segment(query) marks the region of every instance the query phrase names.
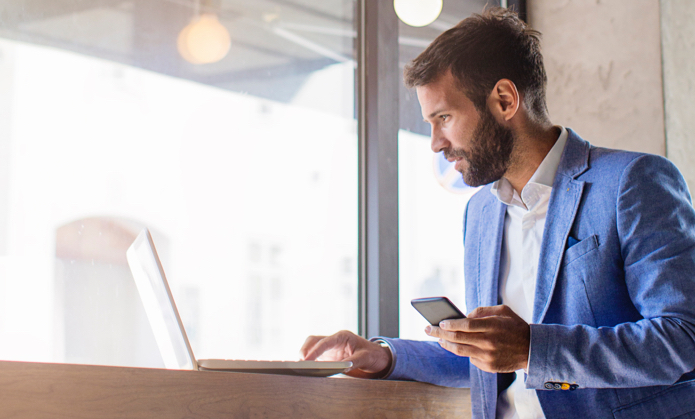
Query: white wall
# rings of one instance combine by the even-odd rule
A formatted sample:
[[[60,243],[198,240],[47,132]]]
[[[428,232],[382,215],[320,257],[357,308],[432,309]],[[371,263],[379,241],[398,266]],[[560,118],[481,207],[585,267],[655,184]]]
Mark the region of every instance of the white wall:
[[[664,90],[667,157],[675,163],[682,172],[691,189],[695,186],[695,142],[693,136],[695,132],[695,103],[693,99],[695,91],[695,4],[692,0],[661,0],[661,22],[663,57]]]
[[[551,119],[554,123],[573,128],[586,140],[596,145],[665,155],[660,39],[659,0],[529,0],[527,5],[530,25],[543,33],[542,45],[548,77],[548,103]]]

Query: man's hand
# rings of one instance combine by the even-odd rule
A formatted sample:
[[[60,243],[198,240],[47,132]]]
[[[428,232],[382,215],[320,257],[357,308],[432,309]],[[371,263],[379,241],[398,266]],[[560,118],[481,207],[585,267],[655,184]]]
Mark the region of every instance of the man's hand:
[[[530,326],[507,306],[500,305],[491,307],[480,307],[471,312],[467,318],[441,321],[440,327],[428,326],[425,330],[428,335],[440,338],[439,343],[445,349],[457,355],[470,357],[470,362],[485,372],[511,372],[528,367],[528,359],[530,340]]]
[[[314,360],[318,358],[328,361],[351,361],[354,365],[344,373],[348,375],[361,378],[380,378],[389,370],[392,360],[392,356],[390,350],[367,340],[348,331],[341,331],[328,337],[322,336],[311,336],[307,338],[300,351],[301,360]]]

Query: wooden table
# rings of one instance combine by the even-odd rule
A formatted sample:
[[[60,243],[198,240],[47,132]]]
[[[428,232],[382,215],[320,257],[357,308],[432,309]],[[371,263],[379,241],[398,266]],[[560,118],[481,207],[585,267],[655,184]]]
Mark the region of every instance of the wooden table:
[[[100,366],[0,361],[0,418],[262,418],[470,418],[470,399],[468,390],[439,387],[422,383],[341,378],[318,378],[255,374],[188,371]]]

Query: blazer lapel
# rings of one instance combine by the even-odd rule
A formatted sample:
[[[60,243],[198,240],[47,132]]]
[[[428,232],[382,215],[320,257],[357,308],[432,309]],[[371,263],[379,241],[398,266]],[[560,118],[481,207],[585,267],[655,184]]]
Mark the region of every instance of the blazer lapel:
[[[581,198],[585,183],[574,179],[588,169],[588,163],[590,144],[583,140],[569,129],[569,135],[554,182],[549,203],[539,261],[532,323],[541,323],[548,309],[560,268],[569,233],[574,221]]]
[[[506,206],[496,198],[483,208],[484,216],[480,218],[479,232],[478,253],[478,288],[479,292],[478,299],[479,306],[493,306],[499,303],[498,283],[502,240],[503,242],[504,223],[506,211]]]
[[[493,306],[499,304],[499,295],[498,286],[500,262],[506,211],[507,206],[490,194],[488,203],[483,207],[478,226],[477,261],[478,274],[477,279],[477,298],[478,306]],[[482,388],[483,418],[494,418],[495,414],[497,398],[497,375],[476,369],[480,385]]]

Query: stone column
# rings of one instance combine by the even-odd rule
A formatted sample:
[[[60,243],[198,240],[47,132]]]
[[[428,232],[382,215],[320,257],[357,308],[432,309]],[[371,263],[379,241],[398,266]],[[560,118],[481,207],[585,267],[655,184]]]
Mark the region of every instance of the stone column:
[[[691,0],[661,0],[661,27],[663,59],[663,79],[666,143],[667,157],[679,167],[691,189],[695,186],[695,46],[695,2]]]

